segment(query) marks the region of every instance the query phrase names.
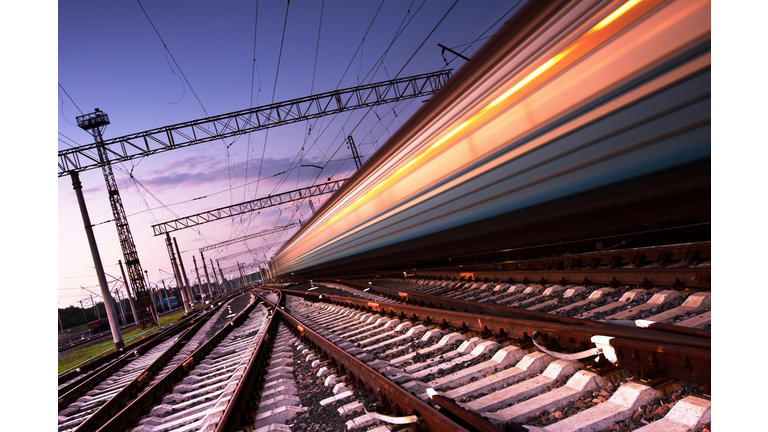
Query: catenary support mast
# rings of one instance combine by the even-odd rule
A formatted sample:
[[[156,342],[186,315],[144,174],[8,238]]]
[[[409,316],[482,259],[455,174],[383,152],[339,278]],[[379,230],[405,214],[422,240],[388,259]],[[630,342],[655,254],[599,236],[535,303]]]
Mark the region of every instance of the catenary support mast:
[[[138,316],[134,299],[134,295],[132,295],[130,291],[130,287],[127,279],[125,273],[121,260],[118,260],[118,264],[125,284],[127,297],[128,297],[131,308],[134,323],[138,325],[139,323],[137,316]]]
[[[105,147],[102,134],[109,122],[108,116],[97,108],[94,113],[87,114],[76,118],[79,127],[89,132],[93,136],[105,180],[117,232],[131,285],[135,291],[137,305],[138,321],[142,328],[157,324],[150,309],[150,301],[148,291],[144,281],[144,276],[117,185]],[[107,300],[108,292],[103,297]]]
[[[118,349],[122,348],[124,343],[115,314],[114,306],[110,300],[109,291],[103,267],[90,220],[85,203],[82,191],[82,186],[77,172],[72,172],[71,176],[73,184],[73,189],[75,190],[83,221],[97,276],[107,312],[110,326],[115,344]]]

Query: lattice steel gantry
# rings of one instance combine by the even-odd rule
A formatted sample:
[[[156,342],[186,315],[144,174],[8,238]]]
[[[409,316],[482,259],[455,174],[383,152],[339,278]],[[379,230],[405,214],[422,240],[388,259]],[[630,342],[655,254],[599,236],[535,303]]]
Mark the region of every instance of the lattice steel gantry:
[[[103,131],[110,122],[107,114],[96,108],[95,112],[77,117],[77,125],[88,132],[93,136],[105,180],[114,219],[129,279],[134,292],[138,315],[137,320],[142,328],[157,324],[151,310],[151,298],[148,293],[144,278],[144,274],[138,256],[114,175],[104,144]],[[73,183],[75,174],[73,170]]]

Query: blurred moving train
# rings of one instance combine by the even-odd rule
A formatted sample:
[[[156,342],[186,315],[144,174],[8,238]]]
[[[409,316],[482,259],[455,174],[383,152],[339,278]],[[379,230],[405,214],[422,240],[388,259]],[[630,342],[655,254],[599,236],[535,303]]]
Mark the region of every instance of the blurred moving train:
[[[157,302],[156,306],[159,310],[163,310],[172,309],[179,307],[180,305],[176,297],[170,297],[166,300],[167,299],[162,299]]]
[[[529,2],[472,59],[358,170],[277,253],[269,265],[275,276],[341,274],[369,269],[408,268],[427,261],[506,248],[519,248],[689,227],[705,237],[709,233],[711,218],[711,16],[709,0],[554,0]]]

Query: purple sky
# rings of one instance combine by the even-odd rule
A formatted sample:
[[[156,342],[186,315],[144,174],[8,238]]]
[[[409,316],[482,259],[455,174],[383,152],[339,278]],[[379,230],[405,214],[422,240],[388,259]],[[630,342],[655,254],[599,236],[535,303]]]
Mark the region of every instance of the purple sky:
[[[111,123],[103,135],[107,139],[158,127],[356,85],[451,68],[456,71],[466,62],[447,52],[444,59],[438,42],[471,57],[510,15],[517,1],[442,1],[428,0],[343,1],[266,1],[258,2],[141,2],[61,2],[58,11],[58,149],[91,143],[91,136],[75,126],[75,117],[98,108],[108,113]],[[318,119],[164,153],[114,166],[114,171],[143,269],[149,271],[151,283],[170,282],[171,268],[163,237],[153,237],[151,225],[212,209],[349,176],[355,167],[344,141],[351,133],[365,161],[421,106],[423,98]],[[58,178],[58,295],[60,308],[90,297],[81,287],[100,292],[70,177]],[[189,280],[195,279],[192,256],[198,248],[310,217],[307,201],[261,211],[258,215],[223,220],[172,233],[179,243]],[[114,224],[112,218],[101,169],[80,173],[88,208],[106,273],[119,278],[118,260],[123,260]],[[293,231],[248,241],[249,249],[288,239]],[[246,249],[241,243],[205,255],[214,259]],[[321,172],[313,167],[296,168],[303,163],[326,166]],[[328,197],[313,198],[316,209]],[[245,254],[239,262],[251,262],[253,258]]]

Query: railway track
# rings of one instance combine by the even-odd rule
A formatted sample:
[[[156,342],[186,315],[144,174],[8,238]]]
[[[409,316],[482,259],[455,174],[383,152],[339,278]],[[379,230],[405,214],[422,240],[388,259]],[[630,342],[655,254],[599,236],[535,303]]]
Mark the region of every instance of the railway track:
[[[389,279],[376,282],[382,285],[407,290],[414,293],[443,296],[460,300],[517,308],[578,318],[609,321],[630,325],[648,325],[652,323],[668,324],[695,329],[711,330],[711,291],[703,289],[672,289],[668,287],[654,287],[642,288],[638,286],[624,285],[613,287],[604,285],[558,284],[543,285],[536,283],[526,285],[521,283],[463,282],[404,279]]]
[[[287,297],[286,310],[295,315],[302,327],[314,329],[319,335],[425,402],[449,413],[451,408],[457,412],[454,416],[474,419],[474,430],[490,430],[488,423],[502,430],[570,431],[583,430],[700,430],[702,424],[709,428],[711,406],[707,377],[696,377],[692,374],[681,378],[665,376],[645,377],[642,370],[617,366],[605,359],[611,354],[594,352],[582,358],[568,350],[558,354],[534,343],[515,343],[514,339],[496,336],[483,337],[477,332],[425,324],[424,320],[401,319],[397,314],[381,314],[369,309],[341,306],[342,299],[324,300],[306,295]],[[347,423],[347,429],[384,430],[384,422],[372,420],[367,412]]]
[[[60,392],[59,431],[181,431],[354,430],[382,432],[393,429],[416,430],[598,431],[711,430],[711,296],[708,286],[663,286],[565,283],[478,277],[463,266],[444,275],[317,280],[281,290],[256,289],[240,297],[234,311],[232,298],[215,310],[189,319],[185,326],[153,342],[131,358],[115,359],[87,373]],[[684,247],[675,246],[673,259],[658,260],[666,251],[646,249],[648,259],[673,269],[708,268],[707,252],[697,262]],[[528,260],[527,267],[552,261]],[[446,277],[461,272],[464,278]]]
[[[485,284],[444,285],[428,282],[419,285],[423,290],[442,289],[456,297],[442,297],[444,301],[497,307],[483,314],[415,305],[429,296],[411,290],[404,296],[373,284],[345,281],[299,285],[296,290],[255,290],[247,294],[250,304],[212,335],[213,313],[199,319],[198,340],[189,342],[149,378],[150,364],[156,364],[157,352],[167,353],[173,337],[157,344],[154,352],[140,356],[87,395],[66,403],[60,413],[59,430],[214,431],[321,430],[325,431],[452,430],[521,431],[624,430],[711,430],[710,343],[707,330],[677,326],[638,328],[606,321],[595,321],[468,300],[501,291]],[[233,311],[224,304],[217,313],[231,318]],[[505,317],[490,314],[503,308],[516,312]],[[143,383],[127,393],[126,381]],[[96,399],[106,399],[100,408],[93,406]],[[530,291],[526,300],[543,295]],[[401,280],[388,280],[392,284],[404,284]]]
[[[152,386],[171,369],[187,359],[190,354],[205,341],[210,331],[231,309],[234,303],[238,303],[238,299],[233,296],[228,296],[215,306],[205,311],[194,314],[171,327],[153,336],[143,344],[127,347],[123,353],[99,364],[89,366],[88,371],[70,379],[59,388],[58,415],[58,431],[85,430],[95,430],[107,419],[147,388]]]

